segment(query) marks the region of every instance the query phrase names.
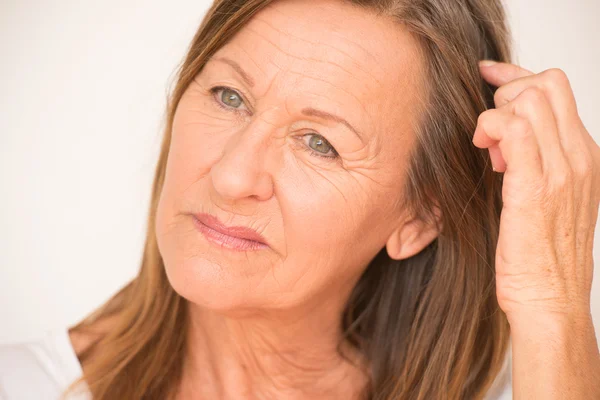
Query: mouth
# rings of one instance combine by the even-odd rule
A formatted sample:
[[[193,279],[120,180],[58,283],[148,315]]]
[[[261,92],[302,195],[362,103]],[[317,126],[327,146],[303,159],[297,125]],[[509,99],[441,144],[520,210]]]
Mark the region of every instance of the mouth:
[[[252,251],[264,249],[269,247],[265,239],[257,232],[247,227],[239,226],[227,227],[215,217],[209,214],[202,213],[192,215],[194,224],[199,231],[203,234],[208,241],[220,247],[228,248],[237,251]]]

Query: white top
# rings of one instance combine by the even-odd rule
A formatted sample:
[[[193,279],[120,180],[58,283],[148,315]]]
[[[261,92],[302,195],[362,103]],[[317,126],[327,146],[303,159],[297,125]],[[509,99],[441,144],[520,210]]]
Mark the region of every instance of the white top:
[[[82,375],[82,370],[78,359],[70,341],[67,328],[47,331],[42,337],[36,340],[0,345],[0,400],[58,400],[62,392],[76,379]],[[486,400],[512,400],[512,394],[511,363],[512,359],[510,347],[506,357],[503,370],[497,377],[492,388],[486,396]],[[85,385],[82,391],[70,396],[67,400],[91,400],[91,396]]]
[[[0,400],[58,400],[63,391],[74,381],[82,375],[81,366],[71,343],[68,333],[68,328],[62,329],[47,330],[40,338],[33,340],[0,345]],[[70,400],[91,400],[91,396],[85,384],[80,392],[76,391],[66,399]]]

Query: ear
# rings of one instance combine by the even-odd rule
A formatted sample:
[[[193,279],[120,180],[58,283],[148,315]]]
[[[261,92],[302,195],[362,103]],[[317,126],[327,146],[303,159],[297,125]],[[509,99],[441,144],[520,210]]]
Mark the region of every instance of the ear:
[[[428,245],[439,236],[439,231],[433,222],[427,223],[419,219],[415,218],[405,222],[391,234],[386,244],[386,248],[389,256],[393,259],[398,260],[409,258],[423,250]],[[436,216],[440,230],[442,226],[439,216],[439,209],[436,209]]]

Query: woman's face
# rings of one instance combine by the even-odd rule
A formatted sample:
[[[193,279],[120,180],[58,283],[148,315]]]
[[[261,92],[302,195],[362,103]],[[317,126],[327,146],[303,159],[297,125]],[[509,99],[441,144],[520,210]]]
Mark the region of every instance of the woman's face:
[[[403,27],[336,0],[316,1],[287,0],[274,3],[260,12],[212,57],[185,92],[176,109],[164,185],[158,206],[156,233],[169,280],[177,292],[192,302],[214,309],[227,310],[294,307],[309,301],[335,301],[348,293],[369,262],[389,242],[402,223],[402,212],[394,204],[402,194],[407,156],[413,142],[420,64],[416,43]],[[218,247],[198,230],[193,215],[201,212],[215,216],[226,225],[250,227],[265,238],[269,247],[247,251]]]

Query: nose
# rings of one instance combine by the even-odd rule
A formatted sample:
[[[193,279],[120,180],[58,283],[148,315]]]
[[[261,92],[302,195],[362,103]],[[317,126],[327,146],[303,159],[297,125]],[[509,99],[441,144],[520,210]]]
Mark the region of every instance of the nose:
[[[217,193],[225,199],[232,200],[254,197],[260,200],[267,200],[273,195],[273,180],[271,175],[267,170],[266,165],[269,151],[268,144],[268,132],[258,132],[255,125],[251,123],[244,129],[229,138],[220,160],[213,165],[210,172],[213,185]]]

